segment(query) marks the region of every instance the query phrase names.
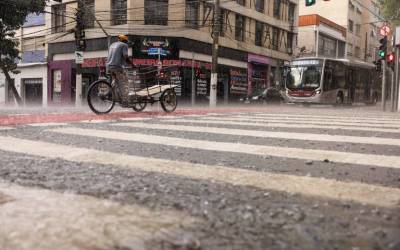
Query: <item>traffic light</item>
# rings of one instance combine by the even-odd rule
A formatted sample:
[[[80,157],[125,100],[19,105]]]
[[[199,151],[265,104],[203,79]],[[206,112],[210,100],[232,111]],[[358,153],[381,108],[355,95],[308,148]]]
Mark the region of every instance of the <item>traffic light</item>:
[[[305,0],[306,7],[311,6],[316,4],[316,0]]]
[[[380,40],[380,44],[378,54],[381,60],[385,60],[386,59],[387,51],[387,46],[388,40],[387,36],[385,36],[381,39]]]
[[[395,56],[395,55],[392,51],[390,54],[389,52],[386,58],[387,63],[388,67],[394,68]]]

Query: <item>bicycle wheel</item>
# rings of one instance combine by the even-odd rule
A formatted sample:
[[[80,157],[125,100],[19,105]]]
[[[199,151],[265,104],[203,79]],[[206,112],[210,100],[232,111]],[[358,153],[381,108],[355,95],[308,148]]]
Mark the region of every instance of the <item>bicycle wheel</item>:
[[[147,104],[147,102],[142,100],[137,101],[139,102],[134,103],[134,105],[132,107],[133,110],[137,112],[141,112],[142,111],[146,108]]]
[[[168,113],[175,111],[175,110],[177,106],[177,97],[175,91],[172,89],[166,89],[162,94],[160,98],[160,103],[163,110]]]
[[[113,93],[112,88],[109,82],[105,81],[101,80],[103,81],[98,81],[92,84],[89,88],[87,98],[88,104],[90,108],[94,113],[99,114],[106,114],[110,112],[113,108],[115,104],[113,100]]]

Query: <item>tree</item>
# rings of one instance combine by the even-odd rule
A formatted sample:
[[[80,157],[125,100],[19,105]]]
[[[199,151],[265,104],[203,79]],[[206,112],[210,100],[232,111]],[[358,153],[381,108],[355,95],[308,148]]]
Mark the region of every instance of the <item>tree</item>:
[[[400,1],[398,0],[380,0],[380,4],[382,9],[382,13],[384,17],[394,25],[400,25]]]
[[[19,29],[24,23],[28,14],[31,13],[39,13],[44,11],[46,0],[0,0],[0,70],[3,72],[16,100],[18,105],[22,105],[22,100],[17,91],[12,81],[11,82],[10,72],[19,73],[16,70],[17,66],[16,61],[20,59],[19,57],[18,42],[15,38],[15,31]]]

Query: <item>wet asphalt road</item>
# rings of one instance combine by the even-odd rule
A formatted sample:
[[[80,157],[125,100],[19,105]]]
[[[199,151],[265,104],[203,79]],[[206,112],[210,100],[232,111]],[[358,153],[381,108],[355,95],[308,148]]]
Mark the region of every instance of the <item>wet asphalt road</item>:
[[[216,134],[212,133],[139,128],[124,126],[133,123],[181,125],[196,127],[212,127],[248,130],[343,136],[390,138],[400,140],[400,130],[396,133],[342,129],[265,127],[257,126],[256,119],[261,124],[266,124],[270,115],[279,119],[279,115],[287,114],[286,118],[305,118],[301,120],[282,119],[281,123],[300,124],[319,119],[329,122],[345,121],[356,123],[342,127],[356,127],[357,121],[361,120],[360,126],[374,122],[377,128],[389,124],[394,129],[400,128],[400,116],[396,114],[384,114],[366,107],[342,110],[334,108],[301,109],[300,107],[274,107],[265,112],[249,112],[212,114],[197,116],[179,116],[174,119],[168,117],[132,120],[114,120],[98,123],[76,122],[58,126],[45,126],[41,127],[26,125],[0,131],[1,143],[6,142],[8,137],[23,139],[11,147],[18,149],[27,140],[40,143],[93,150],[99,152],[114,153],[113,164],[102,164],[94,157],[87,161],[72,160],[62,154],[68,155],[68,150],[48,152],[39,147],[16,150],[0,146],[0,219],[13,226],[0,228],[0,249],[53,249],[61,244],[67,249],[295,249],[400,249],[400,196],[395,196],[400,189],[400,162],[386,167],[382,166],[335,162],[334,157],[323,160],[308,160],[290,156],[280,157],[274,155],[231,152],[227,149],[210,150],[194,144],[189,147],[165,145],[156,141],[149,143],[118,138],[104,138],[102,131],[170,137],[171,145],[177,139],[227,143],[228,146],[240,144],[259,146],[269,146],[276,149],[289,148],[354,153],[358,155],[395,157],[400,156],[400,146],[392,145],[330,141],[324,142],[304,139],[264,138],[253,136]],[[80,227],[69,231],[70,225],[56,225],[64,230],[52,230],[53,224],[47,224],[38,229],[35,215],[30,223],[39,237],[23,241],[23,220],[18,228],[9,217],[13,214],[10,206],[19,200],[26,199],[28,206],[34,195],[24,197],[20,194],[29,190],[49,191],[60,201],[68,193],[90,201],[77,206],[82,208],[89,203],[99,202],[99,210],[104,201],[134,209],[132,214],[121,215],[119,226],[111,234],[103,230],[95,231],[86,218],[101,221],[109,214],[118,214],[119,209],[78,214],[67,205],[53,207],[71,214],[69,223],[82,223]],[[319,181],[334,181],[338,187],[350,184],[357,188],[366,186],[373,191],[361,194],[381,202],[360,203],[356,193],[353,200],[338,198],[333,200],[334,194],[321,192],[321,196],[307,191],[321,189]],[[247,186],[228,177],[243,170],[254,176],[272,173],[272,177],[261,179],[266,184],[282,177],[281,185],[293,191],[285,192],[278,188],[264,188],[262,184],[248,182]],[[201,178],[201,170],[193,168],[198,172],[179,174],[183,162],[215,171],[219,167],[223,167],[225,176],[207,179]],[[130,168],[117,163],[126,155],[148,158],[150,163],[137,161],[141,168]],[[97,136],[71,135],[53,129],[71,128],[96,129]],[[289,187],[296,184],[297,178],[311,180],[304,189],[294,191]],[[152,165],[153,159],[168,160],[157,170],[146,170],[146,164]],[[84,244],[85,240],[73,240],[76,234],[81,234],[91,240],[98,239],[98,244]],[[132,222],[129,218],[135,214],[138,205],[143,210],[145,221],[139,218]],[[381,194],[374,192],[375,188],[394,192],[395,201]],[[237,118],[244,118],[255,125],[237,125],[230,123]],[[225,125],[206,123],[209,118],[225,121]],[[165,171],[161,168],[177,168],[176,172]],[[50,237],[53,231],[64,238]],[[47,240],[49,245],[41,245],[37,242]],[[35,208],[30,206],[29,213],[36,213]],[[42,195],[42,204],[46,201],[46,195]],[[289,183],[287,175],[295,182]],[[12,189],[22,190],[13,194]],[[355,191],[349,187],[348,193]],[[99,228],[107,226],[95,224]],[[194,123],[190,120],[203,121]]]

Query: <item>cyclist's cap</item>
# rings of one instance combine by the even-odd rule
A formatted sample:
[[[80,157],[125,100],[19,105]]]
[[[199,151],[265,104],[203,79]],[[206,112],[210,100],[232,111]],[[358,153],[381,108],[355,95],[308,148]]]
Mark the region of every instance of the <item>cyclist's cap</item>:
[[[118,39],[123,42],[126,41],[128,41],[128,36],[124,35],[118,35]]]

